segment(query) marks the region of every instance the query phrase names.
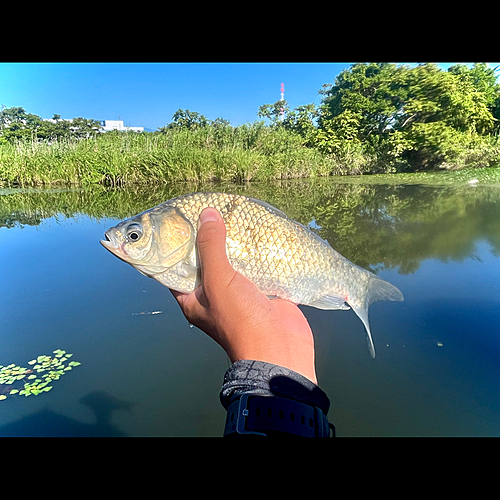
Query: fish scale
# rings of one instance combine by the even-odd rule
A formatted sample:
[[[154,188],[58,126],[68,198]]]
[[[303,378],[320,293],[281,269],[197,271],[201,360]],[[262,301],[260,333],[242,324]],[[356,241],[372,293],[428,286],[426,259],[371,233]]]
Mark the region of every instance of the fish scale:
[[[229,260],[234,269],[253,281],[261,291],[271,297],[279,297],[296,303],[324,309],[353,309],[363,322],[366,329],[370,353],[374,358],[375,352],[368,320],[368,306],[376,300],[403,300],[403,295],[396,287],[350,261],[337,252],[325,241],[305,226],[288,218],[283,212],[265,202],[239,195],[223,193],[192,193],[170,200],[125,221],[106,231],[106,240],[100,241],[108,250],[144,274],[177,291],[189,293],[195,289],[198,273],[195,242],[199,215],[205,207],[214,207],[220,212],[226,226],[226,249]]]

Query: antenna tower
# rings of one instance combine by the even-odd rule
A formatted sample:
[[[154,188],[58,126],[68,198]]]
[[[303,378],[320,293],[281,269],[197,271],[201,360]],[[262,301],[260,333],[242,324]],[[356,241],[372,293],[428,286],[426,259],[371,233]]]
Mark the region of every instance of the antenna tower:
[[[281,101],[284,101],[284,83],[281,83]],[[284,117],[284,110],[282,106],[280,109],[280,120],[283,121]]]

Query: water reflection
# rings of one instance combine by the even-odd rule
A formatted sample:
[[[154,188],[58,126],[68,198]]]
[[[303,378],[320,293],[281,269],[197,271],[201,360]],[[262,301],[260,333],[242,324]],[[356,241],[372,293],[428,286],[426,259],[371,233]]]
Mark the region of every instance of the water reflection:
[[[217,398],[227,361],[224,351],[195,328],[190,328],[166,289],[109,255],[98,243],[105,230],[116,221],[132,216],[178,195],[201,190],[233,192],[265,200],[312,229],[346,257],[396,285],[405,294],[405,303],[376,303],[369,312],[378,356],[373,361],[367,353],[364,332],[354,313],[303,308],[315,334],[318,380],[331,399],[330,415],[339,436],[444,435],[500,435],[500,389],[497,382],[500,369],[500,342],[496,333],[500,315],[500,185],[447,185],[371,183],[366,179],[301,179],[277,182],[224,185],[185,183],[111,190],[101,186],[84,189],[48,190],[0,190],[0,280],[3,288],[0,297],[0,332],[2,339],[0,362],[22,362],[36,352],[50,351],[62,345],[83,360],[78,375],[41,397],[0,402],[0,435],[55,435],[58,426],[75,435],[190,436],[221,436],[226,415]],[[162,314],[137,314],[144,311],[162,311]]]
[[[500,255],[500,189],[495,186],[472,186],[465,183],[459,186],[399,185],[384,184],[336,183],[324,178],[305,180],[297,179],[271,183],[251,183],[242,185],[182,183],[147,187],[135,186],[117,189],[96,186],[84,189],[54,190],[8,190],[0,191],[0,227],[18,227],[38,225],[46,218],[73,218],[84,215],[97,220],[103,218],[123,219],[139,213],[173,197],[190,192],[206,190],[238,193],[264,200],[284,211],[288,216],[309,226],[341,253],[357,264],[372,270],[397,268],[401,273],[416,272],[422,260],[431,258],[461,260],[475,255],[475,242],[482,240],[489,242],[495,255]]]

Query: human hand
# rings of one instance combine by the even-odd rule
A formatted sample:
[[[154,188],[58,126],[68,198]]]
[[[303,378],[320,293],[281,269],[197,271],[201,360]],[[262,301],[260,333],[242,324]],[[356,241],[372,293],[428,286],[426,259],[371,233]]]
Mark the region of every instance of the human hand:
[[[222,346],[232,362],[245,359],[263,361],[279,365],[293,370],[307,377],[316,384],[314,339],[307,320],[296,304],[282,299],[270,299],[258,289],[254,283],[233,269],[227,257],[225,248],[226,232],[225,225],[218,211],[213,208],[205,208],[200,215],[198,225],[197,244],[199,263],[201,270],[201,284],[192,293],[187,294],[171,290],[187,320],[202,330]]]

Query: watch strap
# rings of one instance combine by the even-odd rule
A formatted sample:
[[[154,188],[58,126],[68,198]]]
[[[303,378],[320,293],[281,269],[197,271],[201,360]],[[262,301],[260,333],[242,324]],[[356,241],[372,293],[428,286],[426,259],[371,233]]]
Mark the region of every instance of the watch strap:
[[[328,422],[326,415],[318,407],[307,405],[291,399],[272,396],[264,396],[252,394],[243,394],[240,398],[232,402],[228,408],[224,436],[233,436],[247,434],[264,436],[273,435],[289,435],[307,437],[326,437],[335,436],[334,426]]]

